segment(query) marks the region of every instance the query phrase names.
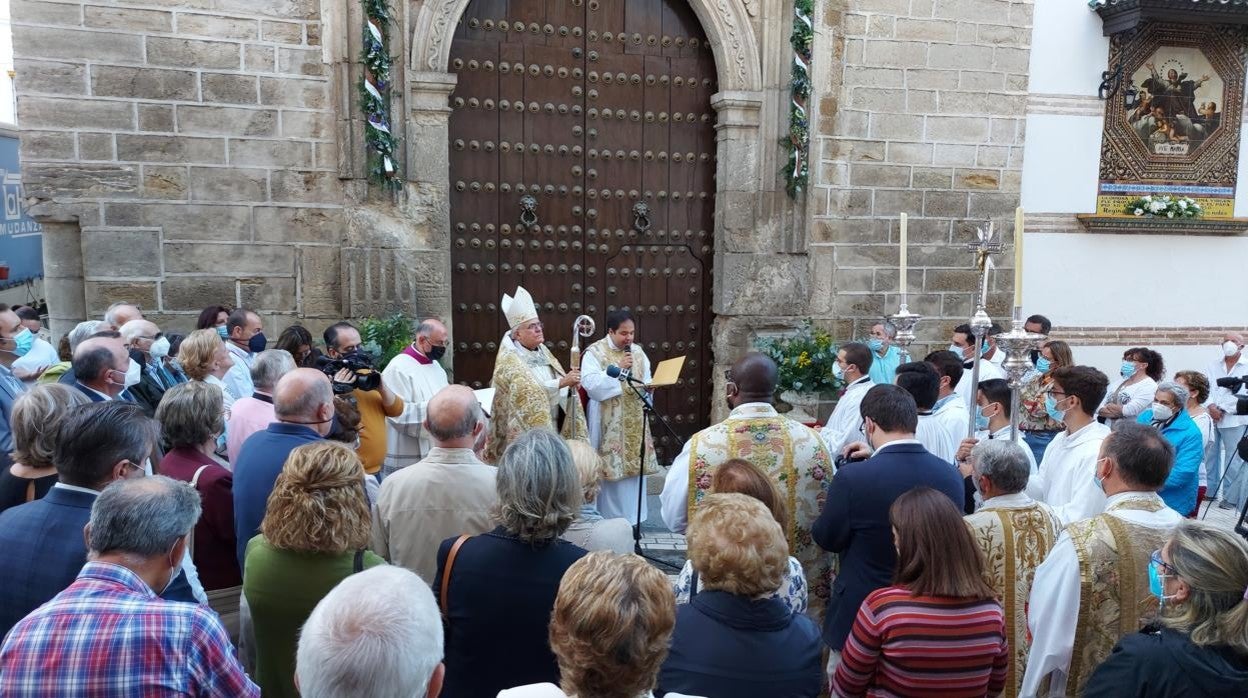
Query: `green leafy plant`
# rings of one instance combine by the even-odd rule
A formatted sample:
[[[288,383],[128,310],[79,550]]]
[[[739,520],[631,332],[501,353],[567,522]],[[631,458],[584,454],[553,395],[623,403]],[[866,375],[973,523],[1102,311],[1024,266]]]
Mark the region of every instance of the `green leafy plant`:
[[[385,317],[368,317],[359,322],[359,326],[364,348],[376,358],[376,367],[380,371],[411,342],[414,332],[413,323],[401,313]]]
[[[362,38],[361,62],[364,68],[359,84],[360,103],[365,119],[365,138],[369,154],[369,175],[372,180],[392,190],[400,189],[404,181],[397,164],[399,142],[391,130],[390,113],[390,95],[393,59],[389,52],[390,31],[393,20],[388,0],[361,0],[365,16]]]
[[[755,342],[756,349],[772,358],[777,364],[779,371],[778,387],[781,392],[790,390],[800,393],[830,393],[840,388],[843,384],[832,375],[838,351],[830,334],[824,330],[814,327],[812,320],[806,319],[797,332],[786,336],[758,338]]]
[[[1165,195],[1146,195],[1131,202],[1125,208],[1125,212],[1130,215],[1145,217],[1186,218],[1200,218],[1204,212],[1203,208],[1194,200],[1188,197],[1172,197]]]

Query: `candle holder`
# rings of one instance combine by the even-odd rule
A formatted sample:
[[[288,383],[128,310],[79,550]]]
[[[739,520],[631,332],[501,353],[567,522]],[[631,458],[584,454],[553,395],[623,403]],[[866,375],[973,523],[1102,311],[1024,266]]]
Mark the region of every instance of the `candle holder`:
[[[1038,349],[1047,338],[1047,335],[1028,332],[1024,329],[1024,323],[1021,306],[1015,306],[1012,313],[1011,328],[1008,332],[1000,333],[994,336],[998,350],[1004,351],[1006,358],[1002,364],[1002,369],[1006,373],[1011,391],[1011,439],[1016,440],[1020,414],[1019,405],[1021,388],[1025,378],[1033,369],[1029,356],[1032,351]]]
[[[901,348],[901,363],[908,363],[912,360],[909,348],[916,337],[914,329],[922,316],[910,312],[904,299],[900,304],[898,313],[886,317],[886,319],[895,329],[894,343]]]

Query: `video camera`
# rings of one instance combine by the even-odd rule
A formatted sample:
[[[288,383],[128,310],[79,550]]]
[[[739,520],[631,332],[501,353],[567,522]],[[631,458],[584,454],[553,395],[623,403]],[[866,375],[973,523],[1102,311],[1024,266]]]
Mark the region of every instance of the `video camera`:
[[[334,394],[339,395],[349,394],[356,389],[368,391],[377,390],[381,383],[381,373],[375,369],[372,358],[367,352],[356,351],[336,359],[325,356],[318,357],[316,367],[330,378]],[[336,381],[335,376],[344,369],[351,371],[355,375],[355,380],[349,383]]]
[[[1217,386],[1229,389],[1233,394],[1239,392],[1248,380],[1248,378],[1230,376],[1232,377],[1220,378],[1215,381]],[[1237,399],[1236,415],[1248,415],[1248,396],[1239,396]]]

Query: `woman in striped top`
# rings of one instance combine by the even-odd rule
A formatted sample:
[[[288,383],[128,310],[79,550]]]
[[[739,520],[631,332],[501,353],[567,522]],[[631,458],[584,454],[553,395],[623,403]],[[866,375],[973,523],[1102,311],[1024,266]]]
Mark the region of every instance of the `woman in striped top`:
[[[1009,663],[1002,608],[983,578],[983,559],[957,507],[947,496],[923,486],[898,497],[889,512],[899,559],[893,585],[873,591],[862,604],[834,675],[832,690],[834,696],[941,696],[945,698],[996,696],[1003,690]]]

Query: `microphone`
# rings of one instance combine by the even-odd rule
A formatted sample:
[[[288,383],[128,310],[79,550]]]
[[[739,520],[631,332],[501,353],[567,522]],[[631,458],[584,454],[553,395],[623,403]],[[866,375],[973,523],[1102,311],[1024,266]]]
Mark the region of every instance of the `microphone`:
[[[606,374],[608,377],[615,378],[623,382],[627,381],[628,382],[643,385],[645,382],[632,377],[629,373],[624,371],[619,366],[611,365],[606,368]]]

